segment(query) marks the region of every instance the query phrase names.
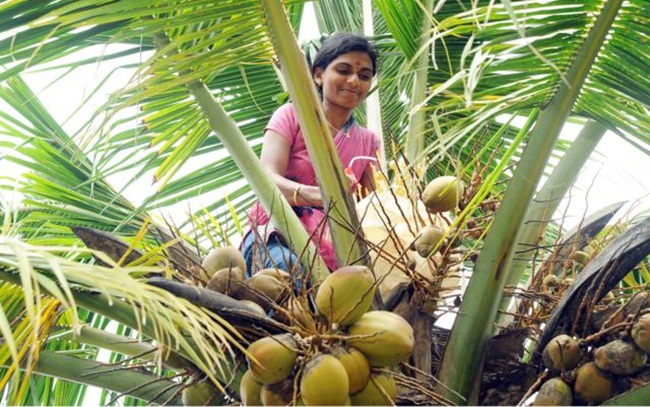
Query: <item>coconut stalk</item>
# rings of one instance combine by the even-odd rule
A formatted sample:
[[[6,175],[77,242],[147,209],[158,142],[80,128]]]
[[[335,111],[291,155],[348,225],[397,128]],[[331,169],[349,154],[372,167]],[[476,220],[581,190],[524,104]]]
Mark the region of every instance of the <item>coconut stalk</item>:
[[[529,264],[535,251],[529,249],[536,246],[547,225],[551,220],[561,201],[575,181],[580,171],[591,155],[607,130],[605,126],[590,119],[584,126],[573,143],[553,170],[549,177],[531,203],[522,226],[515,250],[515,256],[506,274],[508,278],[505,285],[517,285]],[[505,310],[509,307],[510,299],[503,299],[500,309]],[[499,314],[498,321],[503,322],[507,317],[503,314]]]
[[[369,265],[366,247],[362,240],[357,238],[360,228],[354,201],[339,156],[328,128],[325,116],[304,56],[290,27],[286,13],[280,0],[263,0],[262,4],[272,40],[291,99],[294,104],[309,154],[313,164],[323,198],[325,208],[329,210],[328,219],[332,241],[338,262],[341,266],[358,263]],[[322,274],[314,283],[318,284],[326,275]]]
[[[114,366],[91,360],[43,350],[39,353],[39,357],[30,373],[36,373],[85,385],[95,386],[124,395],[136,398],[145,401],[149,404],[170,405],[182,405],[180,389],[181,391],[183,385],[168,379],[135,368],[131,369],[127,368],[119,369]],[[225,401],[221,395],[215,394],[220,400],[215,401]],[[21,370],[26,369],[22,365]]]
[[[318,281],[325,278],[329,273],[328,269],[303,226],[287,201],[266,171],[262,168],[256,155],[235,122],[227,113],[214,97],[205,84],[199,80],[191,80],[186,85],[207,119],[211,128],[223,144],[249,183],[264,208],[269,214],[274,226],[285,236],[291,236],[288,240],[299,257],[303,266],[312,265],[310,270],[312,278]],[[158,50],[163,50],[166,55],[171,56],[179,54],[164,33],[156,33],[154,37]],[[177,72],[182,77],[188,75],[188,71]],[[289,23],[285,13],[285,24]]]
[[[515,252],[519,234],[529,206],[561,129],[568,118],[591,67],[621,7],[622,0],[608,0],[599,15],[565,75],[565,79],[559,83],[557,92],[546,108],[542,110],[501,204],[487,235],[484,248],[479,257],[444,353],[438,376],[440,383],[437,387],[439,394],[458,404],[478,404],[483,362],[487,343],[493,331],[493,327],[502,297],[503,289],[509,278],[507,274]]]
[[[405,154],[407,159],[412,163],[416,161],[424,146],[425,118],[425,114],[422,104],[426,102],[428,85],[427,86],[430,52],[429,38],[432,25],[432,19],[429,13],[433,8],[434,0],[425,0],[424,9],[421,28],[419,54],[416,61],[414,84],[411,95],[410,106],[410,117],[405,138]]]

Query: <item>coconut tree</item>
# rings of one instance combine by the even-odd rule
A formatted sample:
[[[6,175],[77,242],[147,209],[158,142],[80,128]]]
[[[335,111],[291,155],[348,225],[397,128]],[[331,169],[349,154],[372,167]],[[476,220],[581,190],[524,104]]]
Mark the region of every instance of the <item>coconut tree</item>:
[[[230,357],[261,332],[240,332],[252,318],[267,332],[282,328],[268,318],[247,317],[244,310],[226,319],[224,308],[237,308],[225,298],[202,298],[200,305],[145,281],[156,274],[193,284],[201,280],[200,259],[208,247],[227,244],[240,232],[242,215],[254,198],[251,188],[298,248],[306,248],[303,260],[314,272],[315,284],[324,273],[319,258],[284,200],[255,163],[260,134],[270,114],[288,95],[300,106],[306,105],[298,91],[311,88],[295,47],[287,26],[298,29],[304,3],[287,3],[287,20],[278,2],[231,1],[46,2],[13,1],[0,5],[5,19],[2,24],[2,99],[12,108],[1,112],[3,132],[12,160],[31,170],[20,178],[21,206],[4,208],[3,285],[3,386],[12,401],[76,403],[81,393],[61,390],[64,382],[29,375],[33,372],[100,386],[122,395],[157,403],[178,402],[185,376],[208,377],[213,386],[232,393],[241,372]],[[406,178],[420,166],[426,168],[425,179],[451,172],[469,183],[463,209],[450,218],[452,234],[461,232],[486,199],[506,193],[486,236],[462,242],[481,252],[440,367],[438,391],[451,401],[477,403],[480,372],[505,284],[517,281],[530,262],[512,263],[518,248],[536,245],[545,232],[539,228],[523,231],[524,225],[547,223],[552,209],[528,207],[551,154],[567,149],[556,136],[569,117],[586,117],[596,123],[596,132],[609,128],[644,152],[648,152],[647,82],[644,78],[648,15],[641,2],[517,2],[461,4],[375,1],[373,11],[375,36],[384,56],[378,86],[388,156],[404,157],[387,175],[392,180]],[[65,69],[72,73],[82,65],[126,57],[134,77],[76,134],[68,135],[20,78],[27,70]],[[330,198],[337,253],[344,262],[365,261],[358,233],[358,223],[343,186],[341,163],[316,160],[323,189]],[[320,31],[363,30],[362,4],[335,1],[315,3]],[[201,195],[215,198],[176,225],[157,218],[156,211]],[[116,351],[113,361],[132,368],[122,371],[124,381],[113,380],[94,359],[99,348]],[[153,177],[158,189],[139,204],[130,203],[123,191],[140,180]],[[580,164],[550,175],[543,193],[564,195],[556,180],[574,178]],[[97,250],[78,250],[83,227],[111,232],[95,241]],[[321,139],[315,112],[299,117],[314,143]],[[528,124],[520,130],[496,120],[502,114],[528,116]],[[592,152],[583,146],[570,161],[581,162]],[[109,320],[121,324],[118,333],[108,333]],[[61,350],[75,351],[86,359],[61,354]],[[78,374],[89,367],[103,374]],[[121,241],[127,245],[106,256]],[[129,340],[135,329],[139,343]]]

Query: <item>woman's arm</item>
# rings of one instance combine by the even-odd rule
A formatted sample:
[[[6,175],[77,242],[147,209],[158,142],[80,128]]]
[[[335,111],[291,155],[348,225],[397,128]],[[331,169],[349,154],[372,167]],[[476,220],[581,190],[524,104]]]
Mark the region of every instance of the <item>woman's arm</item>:
[[[271,177],[278,188],[292,206],[323,206],[322,199],[319,187],[301,184],[286,178],[285,175],[289,165],[290,151],[290,145],[286,138],[272,130],[267,130],[264,136],[260,160],[263,168],[268,171]]]

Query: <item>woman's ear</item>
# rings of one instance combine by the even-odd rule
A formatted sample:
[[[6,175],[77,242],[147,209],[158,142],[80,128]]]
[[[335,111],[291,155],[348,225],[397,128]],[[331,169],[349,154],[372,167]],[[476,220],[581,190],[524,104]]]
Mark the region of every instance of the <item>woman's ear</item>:
[[[323,82],[322,75],[322,71],[320,68],[316,68],[313,75],[314,81],[318,87],[322,86]]]

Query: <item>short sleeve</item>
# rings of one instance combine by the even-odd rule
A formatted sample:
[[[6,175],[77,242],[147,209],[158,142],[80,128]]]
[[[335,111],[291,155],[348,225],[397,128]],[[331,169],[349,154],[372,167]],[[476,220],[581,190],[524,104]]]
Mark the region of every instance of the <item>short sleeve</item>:
[[[276,109],[269,121],[264,131],[271,130],[286,138],[289,143],[293,144],[297,136],[299,128],[299,123],[296,116],[293,104],[287,103]]]

